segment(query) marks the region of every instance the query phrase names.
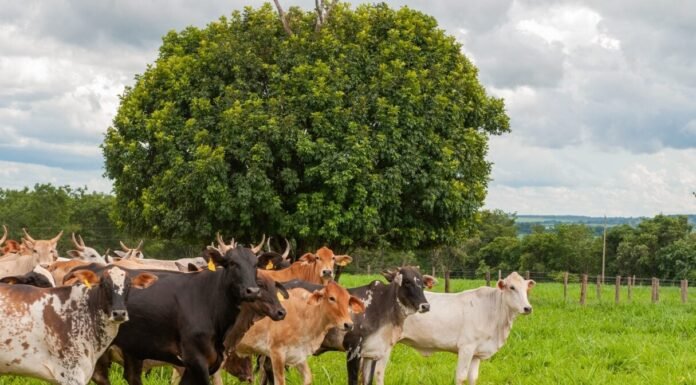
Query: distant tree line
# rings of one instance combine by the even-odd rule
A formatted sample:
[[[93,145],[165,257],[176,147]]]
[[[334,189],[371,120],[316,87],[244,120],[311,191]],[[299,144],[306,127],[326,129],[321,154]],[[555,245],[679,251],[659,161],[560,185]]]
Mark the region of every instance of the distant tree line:
[[[453,270],[476,270],[481,275],[487,270],[514,270],[540,272],[563,272],[598,274],[601,270],[603,239],[587,224],[560,223],[551,228],[541,225],[534,225],[529,234],[522,236],[516,224],[516,216],[497,210],[484,210],[477,214],[475,231],[472,235],[439,247],[412,249],[405,245],[393,244],[384,247],[356,248],[345,250],[356,257],[353,269],[364,270],[369,263],[376,268],[405,264],[416,264],[428,270],[432,266]],[[37,184],[33,189],[25,188],[20,190],[0,189],[0,224],[6,224],[10,230],[9,238],[19,240],[25,227],[35,239],[53,237],[62,229],[65,233],[58,247],[62,255],[71,248],[70,232],[79,233],[88,245],[102,252],[109,248],[118,248],[120,239],[129,244],[135,244],[141,239],[138,234],[127,234],[115,219],[115,198],[108,194],[89,192],[85,188],[58,187],[48,184]],[[608,228],[606,243],[606,272],[607,276],[618,275],[654,276],[666,279],[696,279],[696,234],[685,216],[672,216],[658,215],[634,225],[617,225]],[[157,258],[179,257],[197,254],[204,245],[199,242],[180,239],[151,239],[145,241],[145,254]],[[310,250],[293,250],[296,253]]]

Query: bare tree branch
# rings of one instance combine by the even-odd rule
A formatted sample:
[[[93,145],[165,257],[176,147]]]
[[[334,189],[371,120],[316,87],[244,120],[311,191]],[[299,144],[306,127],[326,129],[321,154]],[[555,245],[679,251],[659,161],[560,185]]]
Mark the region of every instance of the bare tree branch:
[[[292,36],[293,32],[289,25],[288,18],[287,20],[287,15],[281,6],[279,2],[279,0],[274,0],[278,13],[282,23],[284,29],[288,35]]]
[[[339,0],[315,0],[317,16],[317,19],[315,31],[319,31],[326,22],[333,8],[338,1]]]

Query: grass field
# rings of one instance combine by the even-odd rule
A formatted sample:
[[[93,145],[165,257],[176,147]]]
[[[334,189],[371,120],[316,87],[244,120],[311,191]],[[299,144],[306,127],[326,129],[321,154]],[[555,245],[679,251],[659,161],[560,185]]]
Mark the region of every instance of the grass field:
[[[622,304],[614,304],[614,286],[605,286],[601,302],[596,299],[593,285],[588,292],[588,303],[584,308],[578,304],[579,285],[570,285],[568,302],[563,302],[563,285],[552,283],[540,283],[531,292],[530,301],[534,307],[533,315],[518,318],[506,345],[491,360],[482,362],[479,381],[480,385],[501,384],[603,384],[696,384],[696,291],[692,295],[692,302],[685,305],[679,303],[679,288],[662,287],[660,304],[650,304],[650,287],[634,287],[632,303],[626,302],[626,288],[622,290]],[[440,353],[428,358],[423,357],[410,348],[399,345],[394,351],[387,371],[386,384],[398,385],[453,384],[456,355]],[[346,384],[345,357],[340,353],[328,353],[309,361],[317,384]],[[168,385],[170,370],[154,370],[146,379],[145,385]],[[341,280],[346,287],[358,286],[378,277],[344,275]],[[484,281],[452,280],[453,292],[484,285]],[[40,381],[0,376],[0,385],[40,384]],[[113,368],[111,377],[114,384],[125,384],[120,375],[120,368]],[[288,384],[300,384],[299,377],[292,369]],[[226,376],[225,384],[238,384],[233,378]]]

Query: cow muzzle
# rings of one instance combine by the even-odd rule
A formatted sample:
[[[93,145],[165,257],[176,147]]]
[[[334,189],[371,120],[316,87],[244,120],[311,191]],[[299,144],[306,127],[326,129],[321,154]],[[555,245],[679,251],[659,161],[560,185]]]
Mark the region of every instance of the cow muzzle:
[[[124,322],[128,321],[128,315],[127,310],[112,310],[110,320],[116,322]]]
[[[333,276],[333,272],[332,270],[324,269],[326,270],[322,270],[322,277],[325,278],[332,278]]]
[[[531,314],[533,309],[532,308],[531,306],[528,306],[523,308],[523,313],[526,314]]]
[[[429,311],[430,309],[430,304],[428,303],[423,303],[419,305],[418,312],[421,313],[425,313]]]
[[[257,287],[248,287],[242,291],[242,297],[243,299],[252,300],[258,298],[260,295],[260,289]]]

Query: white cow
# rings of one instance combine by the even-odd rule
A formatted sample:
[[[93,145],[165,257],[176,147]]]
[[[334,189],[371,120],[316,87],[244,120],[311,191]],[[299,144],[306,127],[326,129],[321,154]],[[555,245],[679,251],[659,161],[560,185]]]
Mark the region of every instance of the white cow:
[[[12,374],[42,379],[55,384],[66,385],[87,384],[90,380],[97,360],[109,346],[116,336],[120,324],[128,320],[125,302],[130,288],[144,288],[155,282],[157,277],[148,273],[142,273],[130,280],[125,271],[116,266],[104,271],[101,277],[88,270],[80,270],[66,277],[78,285],[44,289],[26,285],[12,285],[0,284],[0,374]]]
[[[25,235],[24,240],[25,250],[25,254],[12,254],[4,256],[0,261],[0,278],[11,276],[16,276],[25,274],[33,270],[36,265],[48,266],[55,261],[59,256],[56,247],[59,240],[63,233],[62,231],[55,237],[49,240],[35,240],[27,233],[26,229],[23,229]]]
[[[70,250],[66,253],[74,259],[80,260],[91,263],[97,263],[103,265],[107,264],[105,257],[101,255],[94,249],[90,247],[86,246],[80,234],[76,240],[75,233],[72,233],[72,240],[75,246],[76,250]],[[108,250],[106,254],[108,255]]]
[[[536,284],[533,280],[524,280],[518,273],[513,272],[503,280],[498,281],[497,288],[484,287],[452,294],[425,292],[426,297],[430,305],[430,312],[412,315],[405,320],[401,342],[413,347],[425,355],[440,351],[458,353],[458,362],[456,373],[456,385],[462,385],[468,379],[470,385],[475,385],[477,381],[480,361],[490,358],[503,346],[509,335],[514,320],[518,314],[530,314],[532,309],[527,296],[528,291]]]

